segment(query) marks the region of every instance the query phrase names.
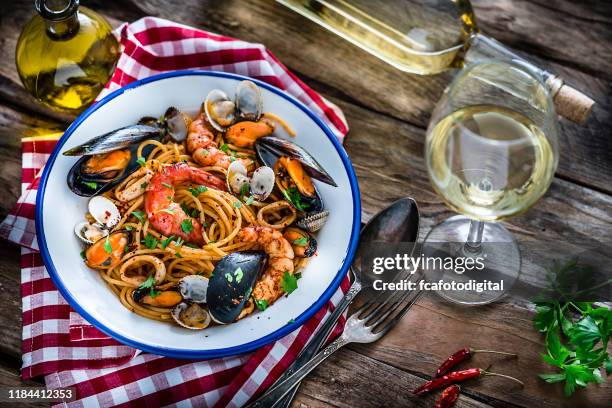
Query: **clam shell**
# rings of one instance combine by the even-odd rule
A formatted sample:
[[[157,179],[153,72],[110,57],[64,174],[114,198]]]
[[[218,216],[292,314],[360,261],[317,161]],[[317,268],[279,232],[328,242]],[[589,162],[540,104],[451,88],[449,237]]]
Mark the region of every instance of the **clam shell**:
[[[179,281],[178,286],[179,292],[183,298],[185,300],[197,303],[205,303],[209,284],[209,279],[203,276],[197,275],[189,275],[184,277]]]
[[[76,236],[82,241],[88,244],[92,244],[98,240],[108,235],[109,234],[108,230],[103,228],[97,224],[91,224],[87,221],[83,221],[76,224],[74,230]]]
[[[263,166],[256,169],[253,173],[250,183],[250,191],[254,198],[260,201],[264,201],[270,195],[274,188],[275,184],[275,175],[273,169],[267,166]]]
[[[188,133],[188,129],[191,122],[191,118],[187,115],[174,107],[169,107],[164,114],[166,130],[168,135],[176,142],[181,142],[186,139]]]
[[[118,224],[121,219],[120,213],[116,205],[109,199],[103,196],[93,196],[88,203],[88,211],[96,221],[107,229],[111,229]]]
[[[258,121],[261,116],[263,109],[263,100],[260,88],[256,84],[251,81],[246,80],[240,82],[236,89],[236,93],[235,102],[238,113],[238,117],[242,120],[253,121]]]
[[[236,107],[234,102],[230,99],[226,93],[218,89],[213,89],[207,96],[203,106],[203,109],[211,125],[217,130],[223,132],[230,126],[232,125],[235,120],[236,114]]]
[[[226,179],[228,190],[236,194],[240,193],[243,185],[249,183],[249,179],[247,175],[247,169],[242,161],[236,160],[230,164],[227,171],[227,175]]]
[[[193,303],[181,302],[172,310],[171,315],[177,324],[185,328],[192,330],[202,330],[209,326],[211,322],[211,315],[205,308],[197,303]],[[198,320],[199,325],[197,326],[190,324],[184,320],[189,312],[190,312],[191,317],[201,317],[202,321]]]
[[[330,213],[328,210],[324,210],[319,212],[310,214],[296,222],[297,226],[306,230],[310,232],[315,232],[321,229],[325,223]]]

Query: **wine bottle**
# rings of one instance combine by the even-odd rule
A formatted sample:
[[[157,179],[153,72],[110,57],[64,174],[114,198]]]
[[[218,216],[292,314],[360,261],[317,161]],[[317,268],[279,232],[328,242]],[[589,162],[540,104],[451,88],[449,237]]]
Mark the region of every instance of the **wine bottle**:
[[[373,2],[366,0],[276,0],[280,3],[319,24],[402,71],[422,75],[436,74],[452,68],[460,68],[467,64],[488,59],[520,62],[542,78],[549,88],[558,114],[578,123],[585,121],[594,103],[592,99],[564,83],[562,79],[523,59],[495,40],[480,33],[469,0],[391,0],[383,2]]]

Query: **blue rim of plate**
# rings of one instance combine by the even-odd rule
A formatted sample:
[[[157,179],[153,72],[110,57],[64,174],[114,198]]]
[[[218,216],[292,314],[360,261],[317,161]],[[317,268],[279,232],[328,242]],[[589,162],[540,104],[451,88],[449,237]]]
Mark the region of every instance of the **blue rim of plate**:
[[[48,160],[42,175],[37,194],[35,212],[35,220],[37,239],[42,259],[53,282],[63,296],[75,310],[96,328],[120,342],[146,352],[169,357],[187,359],[211,359],[242,354],[255,350],[281,338],[300,327],[319,310],[323,307],[340,285],[349,268],[355,253],[359,239],[361,207],[358,183],[354,170],[346,153],[334,134],[324,122],[300,101],[276,87],[262,81],[236,74],[215,71],[195,70],[180,70],[152,76],[129,84],[111,93],[86,110],[72,123],[59,140]],[[50,172],[62,147],[76,129],[94,112],[110,101],[127,91],[136,87],[168,78],[191,75],[220,77],[238,80],[250,80],[262,87],[280,96],[296,106],[310,117],[321,129],[330,140],[341,159],[348,176],[352,194],[353,212],[353,222],[348,250],[339,271],[330,284],[317,301],[292,322],[263,337],[248,343],[238,346],[208,350],[189,350],[152,346],[124,337],[99,322],[78,304],[59,277],[50,256],[46,243],[42,220],[43,199]]]

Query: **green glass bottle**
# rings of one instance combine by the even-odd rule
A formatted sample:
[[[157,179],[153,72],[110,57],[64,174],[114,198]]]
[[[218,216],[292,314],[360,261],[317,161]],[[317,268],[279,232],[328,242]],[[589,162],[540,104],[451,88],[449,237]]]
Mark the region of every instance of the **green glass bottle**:
[[[119,45],[112,31],[112,27],[103,17],[89,9],[79,6],[79,0],[35,0],[35,5],[38,12],[25,26],[18,41],[16,51],[16,61],[17,69],[24,87],[35,97],[44,104],[54,109],[71,114],[78,114],[90,105],[112,75],[119,55]]]

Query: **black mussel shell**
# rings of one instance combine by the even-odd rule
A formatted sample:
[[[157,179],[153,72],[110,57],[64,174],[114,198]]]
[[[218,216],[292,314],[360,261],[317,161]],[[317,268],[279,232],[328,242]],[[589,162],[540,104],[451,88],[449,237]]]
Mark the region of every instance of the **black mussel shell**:
[[[144,125],[130,125],[104,134],[93,138],[80,145],[63,152],[67,156],[79,156],[108,153],[117,150],[124,149],[128,147],[139,143],[147,139],[151,139],[160,138],[163,133],[159,127]]]
[[[232,253],[222,258],[217,264],[209,281],[206,301],[212,318],[217,322],[225,324],[234,322],[238,317],[248,301],[250,294],[256,283],[258,278],[265,269],[268,257],[263,251],[244,251]]]
[[[68,173],[67,178],[67,184],[71,191],[80,196],[91,197],[106,191],[117,185],[140,167],[138,161],[137,152],[138,144],[134,144],[129,147],[131,155],[130,159],[124,170],[118,172],[109,178],[109,174],[91,174],[83,172],[83,167],[87,160],[91,159],[91,155],[81,157],[72,167]],[[148,156],[155,146],[147,144],[144,148],[142,153],[145,157]]]
[[[256,140],[255,147],[258,159],[264,164],[273,168],[276,160],[274,157],[287,156],[300,161],[304,167],[305,171],[313,178],[330,185],[337,187],[337,185],[330,175],[325,170],[316,160],[313,156],[300,146],[288,140],[273,136],[267,136]]]

